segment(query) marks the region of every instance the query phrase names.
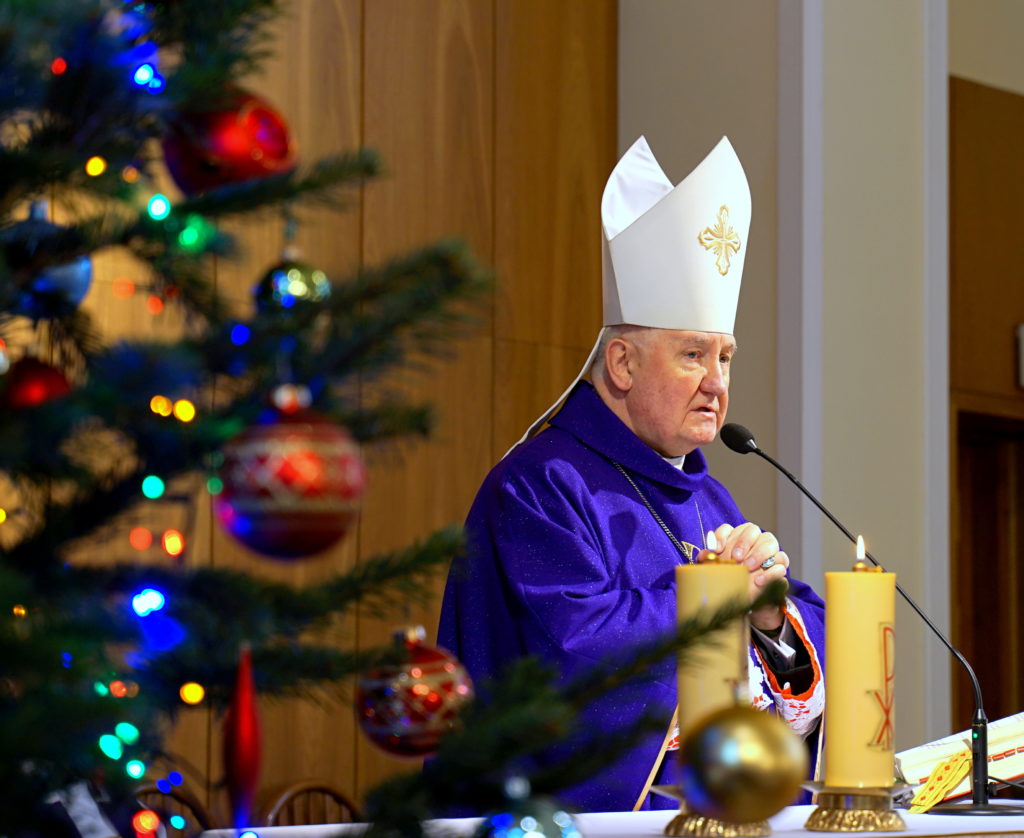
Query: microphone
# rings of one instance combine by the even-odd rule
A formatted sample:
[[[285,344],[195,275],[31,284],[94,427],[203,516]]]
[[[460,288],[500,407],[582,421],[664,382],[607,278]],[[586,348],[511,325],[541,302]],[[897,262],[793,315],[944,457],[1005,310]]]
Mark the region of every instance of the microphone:
[[[975,707],[971,728],[972,775],[972,805],[952,804],[935,807],[928,811],[945,814],[1009,814],[1024,810],[1018,807],[993,806],[989,802],[989,785],[987,736],[988,720],[984,710],[980,684],[974,671],[966,659],[897,582],[896,590],[965,669],[972,685]],[[856,543],[856,537],[790,472],[758,446],[751,431],[740,424],[728,423],[721,428],[720,435],[722,442],[730,449],[741,454],[754,453],[766,460],[782,473],[852,542]],[[875,566],[882,567],[870,552],[866,551],[866,556]]]

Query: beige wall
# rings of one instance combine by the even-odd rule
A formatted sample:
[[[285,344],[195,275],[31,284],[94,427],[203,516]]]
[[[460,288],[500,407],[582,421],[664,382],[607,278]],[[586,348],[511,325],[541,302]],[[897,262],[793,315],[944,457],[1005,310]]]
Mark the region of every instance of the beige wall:
[[[898,574],[902,585],[948,625],[945,411],[933,398],[945,383],[945,334],[931,329],[942,317],[945,289],[945,100],[932,98],[937,88],[945,95],[945,6],[944,2],[872,0],[781,0],[754,4],[735,0],[710,6],[689,0],[622,0],[620,4],[620,147],[644,131],[671,178],[683,177],[722,132],[729,134],[748,172],[755,207],[737,333],[743,351],[736,368],[730,418],[752,427],[765,450],[774,451],[794,433],[806,444],[800,467],[815,475],[812,486],[849,526],[864,533],[873,552]],[[945,656],[905,605],[897,605],[898,661],[897,747],[906,747],[948,732],[948,670]],[[772,528],[793,488],[776,482],[766,463],[735,456],[716,444],[709,453],[713,468],[734,493],[748,517]],[[850,545],[826,523],[815,538],[782,524],[791,550],[804,553],[793,564],[820,591],[823,571],[845,569],[854,556]],[[821,362],[801,373],[777,364],[777,319],[788,328],[803,329],[801,348]],[[816,379],[800,382],[814,409],[792,414],[780,399],[796,374]],[[779,279],[775,261],[797,247],[805,256],[793,263],[801,273],[795,291]],[[775,209],[781,192],[784,210],[815,213],[797,234]],[[775,138],[795,136],[805,140],[781,183],[776,174],[791,152]],[[803,290],[814,308],[794,320],[786,314]]]
[[[926,425],[923,300],[925,216],[922,157],[924,145],[923,2],[892,3],[887,0],[861,0],[857,5],[830,0],[824,6],[824,251],[822,427],[822,494],[849,527],[864,534],[870,548],[914,598],[925,601],[925,573],[946,571],[944,560],[935,567],[924,551],[925,518],[923,429]],[[926,730],[925,661],[946,656],[902,602],[897,608],[898,693],[896,723],[898,747],[907,747],[942,731]],[[855,556],[850,544],[831,527],[822,531],[823,570],[846,570]]]
[[[949,0],[949,74],[1024,95],[1024,52],[1020,40],[1024,32],[1024,4],[1017,0]]]
[[[673,183],[683,179],[724,134],[730,137],[750,181],[753,205],[749,244],[736,329],[739,351],[734,368],[729,419],[749,426],[766,445],[774,448],[775,429],[776,213],[776,4],[727,0],[713,4],[667,0],[620,0],[619,121],[619,151],[623,151],[641,134],[646,135],[657,158]],[[717,443],[706,450],[714,474],[730,486],[745,515],[767,528],[776,527],[775,476],[764,466],[740,458]]]

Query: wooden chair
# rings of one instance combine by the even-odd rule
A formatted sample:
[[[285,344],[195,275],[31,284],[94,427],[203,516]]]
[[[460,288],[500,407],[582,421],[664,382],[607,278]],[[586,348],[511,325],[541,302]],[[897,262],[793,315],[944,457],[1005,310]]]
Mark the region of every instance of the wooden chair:
[[[292,784],[273,797],[265,807],[261,822],[265,826],[324,824],[352,822],[359,822],[363,819],[356,806],[344,794],[321,781],[307,780]]]
[[[165,793],[155,785],[145,785],[135,790],[135,797],[140,805],[156,812],[161,818],[167,830],[168,836],[184,836],[190,838],[197,836],[203,831],[214,827],[212,819],[205,808],[193,794],[181,786],[172,787],[170,791]],[[171,826],[170,818],[174,815],[179,815],[185,819],[185,826],[176,832]]]

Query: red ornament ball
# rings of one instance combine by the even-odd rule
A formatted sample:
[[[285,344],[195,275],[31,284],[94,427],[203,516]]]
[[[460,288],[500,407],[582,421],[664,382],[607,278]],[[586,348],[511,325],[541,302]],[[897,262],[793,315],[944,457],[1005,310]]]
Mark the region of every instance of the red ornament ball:
[[[238,91],[224,108],[213,110],[181,112],[171,125],[163,143],[165,161],[172,177],[184,194],[192,196],[217,187],[292,170],[295,166],[295,150],[287,124],[281,115],[262,99],[245,91]]]
[[[218,473],[224,488],[215,498],[214,511],[222,526],[247,547],[266,556],[287,559],[306,557],[323,551],[343,537],[354,523],[366,482],[366,471],[357,446],[346,430],[310,410],[301,410],[291,413],[269,410],[262,421],[229,440],[222,450],[224,461]]]
[[[357,686],[356,707],[358,721],[363,731],[373,743],[391,755],[402,757],[417,757],[433,754],[437,749],[442,735],[453,727],[458,711],[473,698],[474,693],[471,679],[462,664],[445,650],[425,644],[422,626],[396,634],[396,641],[406,647],[407,662],[376,668],[360,678]]]
[[[3,377],[3,403],[9,408],[16,409],[34,407],[68,394],[72,391],[68,380],[60,370],[33,357],[27,356],[14,363]]]

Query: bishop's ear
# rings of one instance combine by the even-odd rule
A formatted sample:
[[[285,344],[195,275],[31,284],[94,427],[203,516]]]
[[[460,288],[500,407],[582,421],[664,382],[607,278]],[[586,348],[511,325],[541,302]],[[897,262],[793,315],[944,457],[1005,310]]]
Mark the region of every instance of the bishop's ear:
[[[633,382],[631,369],[636,348],[629,341],[622,338],[615,338],[606,345],[604,358],[606,375],[610,384],[620,391],[630,391]]]

